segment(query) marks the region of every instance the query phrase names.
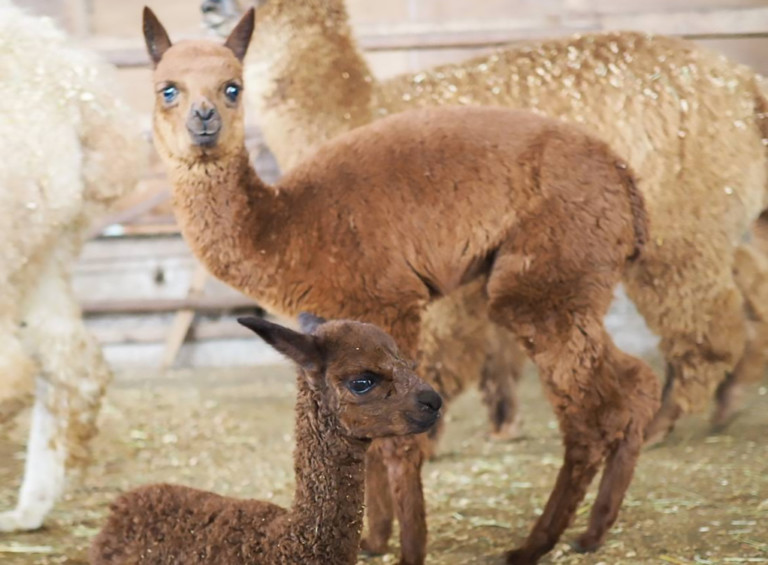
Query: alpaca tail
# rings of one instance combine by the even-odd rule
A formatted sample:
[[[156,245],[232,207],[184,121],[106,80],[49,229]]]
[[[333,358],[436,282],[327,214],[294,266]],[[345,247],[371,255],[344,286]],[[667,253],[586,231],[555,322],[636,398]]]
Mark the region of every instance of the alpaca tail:
[[[649,221],[644,198],[637,186],[634,174],[624,162],[617,162],[616,165],[620,177],[626,189],[631,211],[634,236],[634,243],[631,254],[626,258],[631,262],[637,260],[640,256],[645,245],[649,240]]]

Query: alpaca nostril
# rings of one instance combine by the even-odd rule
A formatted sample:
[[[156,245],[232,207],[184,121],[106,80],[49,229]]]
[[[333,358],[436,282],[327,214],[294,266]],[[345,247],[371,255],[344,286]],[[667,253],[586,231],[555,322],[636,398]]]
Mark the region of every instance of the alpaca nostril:
[[[196,116],[203,121],[209,121],[214,115],[216,111],[212,108],[206,108],[202,109],[198,107],[195,111]]]
[[[432,390],[422,391],[417,394],[417,401],[422,408],[435,412],[439,411],[442,405],[442,399],[439,394]]]

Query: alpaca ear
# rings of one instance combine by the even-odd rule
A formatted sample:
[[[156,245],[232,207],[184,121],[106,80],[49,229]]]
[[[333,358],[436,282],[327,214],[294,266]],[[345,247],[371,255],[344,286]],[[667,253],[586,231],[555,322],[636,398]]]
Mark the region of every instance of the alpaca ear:
[[[149,7],[145,6],[143,10],[143,32],[148,53],[153,63],[154,67],[159,63],[163,55],[172,45],[171,41],[165,29],[154,13]]]
[[[224,44],[227,47],[233,52],[238,59],[242,62],[246,54],[253,33],[255,22],[255,12],[252,6],[243,16],[228,37]]]
[[[318,327],[326,322],[326,319],[320,317],[308,312],[301,312],[298,317],[300,327],[303,333],[308,334],[314,334]]]
[[[289,358],[305,370],[313,372],[321,368],[323,361],[322,352],[314,337],[303,333],[297,332],[285,327],[257,317],[242,317],[237,319],[240,324],[252,330],[276,350]]]

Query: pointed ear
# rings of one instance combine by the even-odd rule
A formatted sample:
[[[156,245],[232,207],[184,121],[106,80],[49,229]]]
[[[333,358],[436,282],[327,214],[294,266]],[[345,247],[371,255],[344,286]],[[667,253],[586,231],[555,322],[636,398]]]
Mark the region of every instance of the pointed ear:
[[[165,29],[154,13],[149,7],[145,6],[143,12],[143,32],[148,53],[153,63],[154,68],[159,63],[163,55],[172,45],[171,41]]]
[[[298,317],[299,324],[302,331],[306,334],[314,334],[318,327],[326,322],[326,319],[317,316],[308,312],[301,312]]]
[[[297,332],[282,326],[257,317],[243,317],[236,319],[240,324],[252,330],[276,350],[289,358],[307,371],[317,371],[322,367],[323,359],[321,350],[313,336]]]
[[[246,54],[253,33],[255,22],[255,12],[252,6],[243,16],[228,37],[224,44],[227,47],[233,52],[238,59],[242,62]]]

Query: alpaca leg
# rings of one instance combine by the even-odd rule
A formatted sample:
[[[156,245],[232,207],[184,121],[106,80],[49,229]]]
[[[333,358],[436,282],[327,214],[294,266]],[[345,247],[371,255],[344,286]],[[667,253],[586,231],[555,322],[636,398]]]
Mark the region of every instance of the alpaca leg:
[[[0,302],[3,312],[0,316],[0,425],[10,421],[24,408],[32,402],[34,389],[34,377],[37,370],[36,365],[25,350],[23,345],[18,336],[18,323],[10,311],[6,316],[6,306],[12,307]]]
[[[491,439],[506,441],[513,440],[519,437],[521,432],[522,418],[520,411],[516,392],[517,384],[521,377],[523,366],[527,358],[525,354],[519,346],[511,333],[497,326],[497,330],[488,336],[488,354],[480,382],[480,390],[483,396],[483,400],[488,410],[491,427]]]
[[[386,553],[388,549],[388,542],[392,532],[394,513],[387,470],[380,453],[374,448],[370,448],[366,455],[366,487],[365,494],[368,523],[368,535],[361,543],[361,549],[369,554],[378,555]]]
[[[588,528],[573,545],[577,551],[593,551],[601,545],[606,534],[617,518],[625,494],[631,481],[642,448],[645,429],[659,407],[659,383],[653,371],[644,363],[618,350],[610,341],[610,337],[606,334],[606,376],[613,372],[624,401],[602,406],[607,416],[603,420],[604,438],[618,438],[609,444],[607,457],[597,496],[591,510]],[[616,426],[614,422],[623,422],[623,418],[612,419],[610,412],[623,406],[631,413],[631,421],[624,430]]]
[[[668,364],[668,375],[660,409],[646,431],[646,444],[657,443],[665,438],[682,415],[699,411],[705,406],[726,374],[732,371],[743,354],[746,340],[746,324],[744,316],[742,296],[734,282],[729,257],[721,257],[721,264],[698,264],[693,259],[701,255],[689,243],[664,240],[662,246],[653,248],[628,270],[625,279],[625,288],[652,331],[661,336],[660,345]],[[677,257],[690,258],[678,261]]]
[[[383,439],[379,446],[387,471],[396,514],[400,527],[400,536],[401,550],[400,565],[421,565],[425,562],[427,539],[426,515],[421,478],[421,471],[427,439],[424,435]]]
[[[715,399],[716,404],[711,421],[714,430],[722,430],[732,421],[739,411],[742,403],[744,385],[757,382],[764,376],[768,358],[768,261],[757,246],[750,246],[738,248],[734,257],[734,280],[744,296],[748,320],[747,325],[747,342],[744,353],[733,371],[728,373],[717,389]]]
[[[579,504],[584,497],[588,487],[598,470],[603,454],[599,443],[590,443],[589,439],[574,433],[565,437],[566,446],[565,450],[564,463],[560,470],[553,490],[541,515],[535,524],[524,544],[521,548],[507,552],[505,557],[507,565],[532,565],[553,548],[573,518]]]
[[[34,405],[23,480],[17,505],[14,510],[0,514],[0,532],[8,532],[38,529],[49,512],[62,493],[65,480],[66,453],[60,431],[61,422],[55,418],[48,405],[56,401],[50,397],[57,392],[51,384],[42,379],[38,379],[36,396]]]

